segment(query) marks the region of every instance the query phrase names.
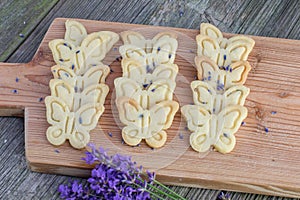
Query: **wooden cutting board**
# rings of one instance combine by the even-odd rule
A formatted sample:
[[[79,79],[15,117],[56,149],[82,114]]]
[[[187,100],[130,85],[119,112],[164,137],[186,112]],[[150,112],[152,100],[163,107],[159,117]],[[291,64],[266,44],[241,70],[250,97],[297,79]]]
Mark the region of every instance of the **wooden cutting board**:
[[[155,150],[151,149],[144,143],[136,147],[130,147],[122,143],[121,136],[121,126],[115,104],[115,93],[112,80],[121,76],[121,66],[118,57],[118,47],[122,44],[120,40],[107,56],[103,63],[110,65],[113,71],[106,80],[111,90],[105,102],[105,111],[100,120],[96,129],[91,132],[91,142],[106,149],[111,153],[118,153],[130,155],[140,164],[146,168],[155,171],[162,182],[170,184],[247,192],[292,197],[300,197],[300,67],[300,41],[250,36],[257,42],[249,58],[252,68],[245,85],[252,90],[245,103],[249,113],[245,123],[236,134],[237,144],[233,152],[225,155],[213,151],[202,154],[193,151],[189,145],[189,131],[185,130],[186,124],[178,111],[172,126],[168,131],[168,141],[163,148]],[[33,171],[62,174],[76,176],[88,176],[90,167],[81,160],[84,155],[84,151],[75,150],[67,143],[58,147],[52,146],[46,139],[45,133],[48,126],[45,115],[44,98],[50,94],[48,83],[52,76],[50,69],[54,64],[48,44],[50,40],[64,37],[65,28],[64,23],[66,19],[59,18],[53,22],[32,61],[28,63],[20,64],[0,63],[0,115],[5,116],[18,116],[24,113],[25,121],[25,142],[26,156],[29,166]],[[172,31],[178,35],[179,45],[175,62],[179,67],[175,97],[181,106],[192,103],[192,94],[188,83],[194,80],[196,73],[194,62],[196,51],[195,37],[200,30],[194,30],[97,21],[77,20],[85,25],[89,33],[102,30],[109,30],[119,33],[126,30],[139,31],[149,38],[162,31]],[[224,36],[233,36],[228,33]],[[269,132],[264,131],[267,127]]]

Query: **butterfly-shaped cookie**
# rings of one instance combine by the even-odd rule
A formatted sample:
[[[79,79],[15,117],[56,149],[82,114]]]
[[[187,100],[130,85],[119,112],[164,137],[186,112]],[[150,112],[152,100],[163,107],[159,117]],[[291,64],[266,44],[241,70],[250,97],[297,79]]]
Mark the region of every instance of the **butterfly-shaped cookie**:
[[[248,37],[244,36],[235,36],[228,39],[224,38],[222,34],[219,29],[212,25],[206,23],[202,23],[200,29],[200,34],[196,38],[198,48],[197,52],[198,56],[204,56],[208,57],[214,61],[218,66],[227,66],[232,63],[239,61],[246,61],[250,52],[253,49],[255,42],[254,40]]]
[[[250,89],[242,85],[233,86],[226,90],[224,93],[220,94],[209,84],[207,82],[199,81],[193,81],[191,84],[191,88],[193,92],[193,100],[195,105],[198,105],[203,107],[212,113],[218,113],[226,107],[234,105],[239,105],[243,106],[245,102],[245,100],[248,95],[250,91]]]
[[[76,21],[72,20],[67,20],[65,23],[66,30],[65,34],[65,38],[64,39],[68,42],[76,46],[80,46],[82,41],[87,36],[87,32],[84,26],[80,23]]]
[[[123,96],[116,99],[116,104],[119,112],[120,120],[125,126],[122,130],[122,137],[125,142],[129,145],[134,146],[140,143],[144,138],[148,145],[154,148],[159,148],[165,144],[167,138],[167,134],[164,130],[168,129],[171,125],[175,114],[179,108],[179,104],[174,101],[164,101],[154,105],[149,109],[144,109],[133,99]]]
[[[116,79],[115,78],[114,82],[116,90],[116,98],[118,98],[122,96],[125,96],[134,99],[142,108],[147,109],[151,108],[154,105],[158,103],[163,101],[172,100],[173,98],[173,93],[176,85],[175,81],[172,81],[168,79],[159,79],[155,81],[148,85],[142,85],[133,80],[126,77],[120,77]]]
[[[52,79],[49,84],[51,92],[51,96],[57,97],[63,101],[68,107],[70,111],[75,111],[79,110],[82,106],[89,104],[90,105],[100,104],[103,105],[105,101],[105,99],[109,91],[109,87],[105,84],[99,83],[101,84],[94,84],[87,87],[81,92],[79,93],[76,92],[74,87],[73,87],[64,81],[62,80],[56,79]]]
[[[64,103],[64,101],[57,97],[49,96],[45,98],[46,108],[46,114],[48,123],[52,125],[47,129],[46,135],[49,142],[54,145],[59,145],[63,144],[68,139],[72,147],[79,149],[83,148],[86,146],[90,139],[89,131],[95,128],[98,122],[99,117],[100,117],[104,110],[103,105],[98,103],[94,104],[87,104],[81,107],[75,112],[70,112],[68,105]]]
[[[236,105],[227,107],[218,114],[217,115],[209,113],[204,107],[196,105],[185,105],[180,109],[183,115],[187,122],[187,127],[192,133],[190,136],[190,143],[192,148],[196,151],[201,152],[205,152],[209,150],[212,145],[218,152],[224,153],[228,153],[232,151],[236,143],[236,139],[234,135],[237,131],[240,126],[242,121],[246,118],[247,114],[247,110],[244,106]]]
[[[207,82],[218,92],[222,93],[229,88],[236,85],[240,85],[244,84],[247,78],[248,74],[251,69],[251,68],[250,64],[246,61],[239,61],[227,66],[225,69],[221,68],[221,69],[210,59],[206,57],[202,57],[198,56],[196,57],[195,58],[195,62],[197,69],[197,73],[198,79]]]
[[[57,65],[66,67],[74,70],[75,74],[79,75],[83,75],[87,70],[93,66],[102,65],[102,61],[107,53],[118,40],[119,38],[118,34],[108,31],[100,31],[102,32],[97,32],[89,34],[83,40],[80,46],[75,46],[73,43],[63,39],[56,39],[49,42],[49,46],[52,52],[54,60]]]
[[[130,59],[123,59],[121,64],[122,64],[123,77],[126,77],[133,80],[142,85],[148,85],[160,79],[167,79],[173,81],[175,81],[178,71],[178,66],[175,64],[161,64],[157,66],[152,70],[151,71],[147,70],[147,67],[143,66],[140,62]]]
[[[73,70],[63,66],[56,65],[51,68],[54,79],[60,79],[64,81],[74,88],[76,93],[77,92],[81,92],[86,88],[92,85],[94,85],[100,83],[105,83],[105,80],[110,71],[110,69],[108,66],[104,65],[95,66],[88,69],[84,75],[76,75],[74,71]]]
[[[156,35],[152,40],[148,40],[144,38],[144,36],[137,32],[129,31],[124,32],[120,33],[122,39],[125,44],[118,49],[123,58],[128,58],[139,61],[142,65],[147,67],[149,71],[154,69],[156,65],[163,64],[174,64],[175,56],[178,44],[176,37],[173,33],[167,32],[163,32]]]

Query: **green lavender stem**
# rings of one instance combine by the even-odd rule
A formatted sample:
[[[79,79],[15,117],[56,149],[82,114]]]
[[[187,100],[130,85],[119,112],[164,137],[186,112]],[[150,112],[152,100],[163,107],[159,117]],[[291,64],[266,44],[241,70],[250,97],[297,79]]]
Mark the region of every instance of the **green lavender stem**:
[[[165,186],[165,185],[154,179],[153,182],[158,185],[160,186],[169,192],[176,197],[178,198],[176,199],[187,200],[185,198],[179,195],[175,192],[169,188]]]

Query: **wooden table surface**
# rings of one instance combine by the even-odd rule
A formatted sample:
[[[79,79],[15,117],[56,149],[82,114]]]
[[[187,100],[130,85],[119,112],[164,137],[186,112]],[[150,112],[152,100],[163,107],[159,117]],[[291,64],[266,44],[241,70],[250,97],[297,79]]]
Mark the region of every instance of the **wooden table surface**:
[[[300,0],[232,0],[228,1],[222,0],[188,1],[170,0],[166,1],[160,0],[149,1],[145,0],[105,0],[101,1],[93,0],[85,1],[73,0],[0,0],[0,61],[5,62],[23,63],[31,60],[50,24],[54,18],[61,17],[122,22],[198,29],[201,22],[208,22],[218,26],[224,32],[247,34],[262,36],[295,39],[300,39]],[[31,172],[27,167],[24,149],[24,118],[6,117],[0,117],[0,199],[60,199],[56,188],[63,183],[67,183],[70,177]],[[174,186],[169,186],[188,199],[217,199],[221,191]],[[231,199],[290,199],[287,198],[223,191],[229,195]]]

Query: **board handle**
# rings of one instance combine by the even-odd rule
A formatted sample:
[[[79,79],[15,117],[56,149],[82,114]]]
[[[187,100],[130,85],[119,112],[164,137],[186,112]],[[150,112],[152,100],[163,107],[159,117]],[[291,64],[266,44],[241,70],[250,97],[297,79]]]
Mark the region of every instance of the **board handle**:
[[[45,107],[44,102],[44,98],[50,94],[48,84],[51,76],[50,72],[49,67],[43,66],[34,66],[33,62],[27,63],[0,63],[0,116],[23,116],[25,107]]]

